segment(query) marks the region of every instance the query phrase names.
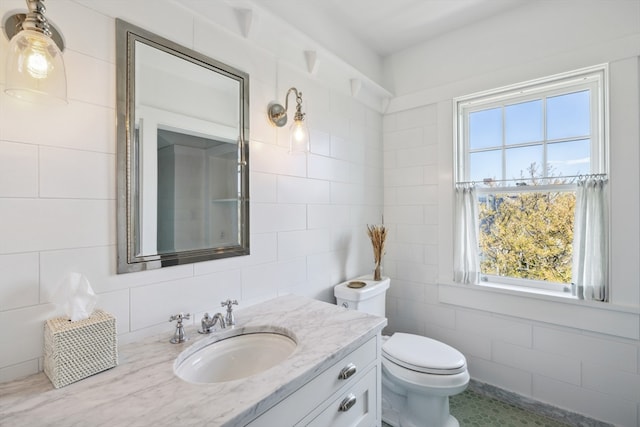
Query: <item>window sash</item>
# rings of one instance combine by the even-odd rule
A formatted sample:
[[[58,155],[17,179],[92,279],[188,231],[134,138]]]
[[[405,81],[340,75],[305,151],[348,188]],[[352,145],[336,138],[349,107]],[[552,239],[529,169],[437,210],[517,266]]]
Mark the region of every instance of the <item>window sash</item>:
[[[481,283],[497,284],[530,288],[539,289],[557,292],[570,293],[572,292],[571,285],[567,284],[544,281],[503,276],[490,275],[481,273],[480,278]]]
[[[539,192],[543,193],[552,192],[575,192],[577,187],[576,183],[567,183],[565,184],[551,184],[537,185],[517,186],[477,187],[476,192],[477,190],[478,195],[482,194],[501,193],[532,193]]]
[[[608,165],[605,131],[606,105],[607,94],[605,90],[607,77],[607,65],[597,66],[493,90],[454,99],[456,138],[454,158],[456,162],[455,172],[455,182],[470,181],[470,164],[469,157],[472,152],[488,151],[488,149],[469,149],[469,127],[468,118],[471,113],[493,108],[501,107],[542,98],[547,98],[583,90],[590,90],[590,135],[556,139],[545,139],[536,143],[544,145],[544,162],[542,166],[546,169],[546,146],[552,143],[590,139],[590,173],[606,173]],[[505,146],[503,136],[502,151],[502,163],[501,178],[505,175],[504,150],[522,146],[534,146],[533,142]],[[505,123],[503,122],[503,135]]]

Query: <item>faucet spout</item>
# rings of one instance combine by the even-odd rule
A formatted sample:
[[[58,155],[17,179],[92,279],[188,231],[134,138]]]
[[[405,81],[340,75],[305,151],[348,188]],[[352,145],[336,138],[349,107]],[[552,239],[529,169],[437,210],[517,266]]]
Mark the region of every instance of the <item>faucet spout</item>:
[[[205,313],[205,314],[201,321],[201,328],[197,331],[202,334],[207,334],[212,332],[215,325],[219,323],[221,329],[225,329],[226,325],[224,317],[221,313],[217,313],[212,317],[210,317],[209,313]]]

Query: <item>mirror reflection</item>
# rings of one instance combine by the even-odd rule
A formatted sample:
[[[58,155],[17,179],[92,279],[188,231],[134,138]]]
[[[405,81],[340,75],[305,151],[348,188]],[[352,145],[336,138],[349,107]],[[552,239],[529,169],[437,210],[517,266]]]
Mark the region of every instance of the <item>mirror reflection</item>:
[[[117,20],[118,50],[118,273],[233,256],[249,254],[248,215],[248,114],[248,78],[247,74],[119,20]]]

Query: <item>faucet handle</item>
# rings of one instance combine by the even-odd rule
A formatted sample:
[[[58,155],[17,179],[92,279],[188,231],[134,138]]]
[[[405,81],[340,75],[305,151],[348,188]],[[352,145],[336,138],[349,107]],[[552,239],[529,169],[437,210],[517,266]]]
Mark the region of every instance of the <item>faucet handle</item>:
[[[170,316],[169,321],[178,321],[178,324],[181,324],[182,320],[185,319],[190,319],[190,313],[185,314],[181,312],[175,315]]]
[[[221,306],[224,307],[226,306],[228,311],[232,310],[232,305],[238,305],[238,301],[237,300],[233,300],[229,299],[225,301],[223,301],[221,302]]]
[[[223,301],[221,302],[221,306],[227,308],[227,313],[225,319],[226,325],[232,327],[236,324],[232,306],[234,305],[238,305],[238,301],[237,300],[233,300],[227,299],[229,300]]]
[[[184,319],[190,319],[190,313],[184,314],[179,312],[178,314],[170,316],[169,321],[177,321],[174,336],[170,341],[171,343],[175,344],[184,342],[188,340],[185,332],[183,323],[182,323]]]

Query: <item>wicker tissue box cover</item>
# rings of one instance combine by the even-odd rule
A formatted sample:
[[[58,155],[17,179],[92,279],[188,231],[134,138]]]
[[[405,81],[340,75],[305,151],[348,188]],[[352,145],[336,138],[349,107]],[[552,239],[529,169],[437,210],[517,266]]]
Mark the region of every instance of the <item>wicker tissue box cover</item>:
[[[47,320],[44,329],[44,371],[56,389],[116,366],[117,362],[117,346],[115,318],[107,312],[97,309],[87,319],[71,322],[68,318],[60,317]]]

